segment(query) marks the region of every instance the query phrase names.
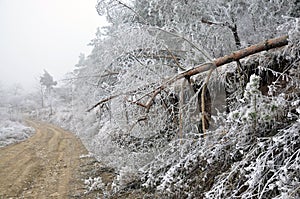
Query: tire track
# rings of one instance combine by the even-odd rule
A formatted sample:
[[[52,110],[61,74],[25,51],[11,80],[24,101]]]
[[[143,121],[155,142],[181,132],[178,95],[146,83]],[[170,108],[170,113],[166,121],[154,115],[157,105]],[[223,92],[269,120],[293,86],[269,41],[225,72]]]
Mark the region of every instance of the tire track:
[[[5,147],[0,149],[0,199],[5,198],[61,198],[63,199],[72,197],[72,192],[76,192],[76,189],[83,186],[78,179],[74,179],[75,173],[79,168],[80,163],[79,158],[80,155],[86,153],[86,151],[79,139],[77,138],[71,133],[49,124],[32,121],[27,121],[29,125],[35,128],[36,132],[32,137],[23,142]]]

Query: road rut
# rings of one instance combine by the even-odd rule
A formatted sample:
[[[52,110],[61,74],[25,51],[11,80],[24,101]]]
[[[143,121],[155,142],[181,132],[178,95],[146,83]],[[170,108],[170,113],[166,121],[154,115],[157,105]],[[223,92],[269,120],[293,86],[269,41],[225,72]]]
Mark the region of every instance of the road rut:
[[[5,198],[61,198],[63,199],[72,197],[74,193],[83,187],[82,183],[76,178],[76,174],[79,170],[80,164],[80,160],[79,158],[81,154],[86,154],[87,152],[80,140],[71,133],[49,124],[33,121],[27,121],[29,125],[35,128],[36,132],[32,137],[20,143],[8,146],[0,149],[0,199]]]

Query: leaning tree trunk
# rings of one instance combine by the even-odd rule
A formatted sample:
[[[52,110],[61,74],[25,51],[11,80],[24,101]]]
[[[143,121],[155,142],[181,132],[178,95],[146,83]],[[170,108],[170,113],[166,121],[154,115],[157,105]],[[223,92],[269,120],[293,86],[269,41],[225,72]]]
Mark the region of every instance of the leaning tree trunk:
[[[163,90],[172,84],[180,79],[185,78],[189,79],[191,76],[208,71],[232,62],[237,61],[250,55],[275,48],[284,46],[288,44],[288,36],[284,36],[276,38],[267,40],[258,44],[236,51],[230,54],[216,59],[210,63],[206,63],[196,66],[189,70],[183,72],[175,76],[147,94],[147,95],[152,94],[152,96],[145,106],[144,103],[142,106],[149,110],[149,109],[153,103],[154,98]],[[101,104],[120,96],[125,95],[130,95],[131,92],[127,92],[125,93],[121,93],[117,95],[113,95],[101,100],[89,109],[87,110],[88,112],[92,110]],[[139,102],[133,102],[139,105]]]

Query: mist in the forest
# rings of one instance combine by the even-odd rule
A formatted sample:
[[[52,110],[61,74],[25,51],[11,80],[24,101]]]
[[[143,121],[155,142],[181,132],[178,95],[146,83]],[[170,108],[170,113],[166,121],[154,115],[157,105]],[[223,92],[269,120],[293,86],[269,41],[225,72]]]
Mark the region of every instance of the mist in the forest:
[[[69,72],[78,61],[78,57],[80,53],[89,54],[92,48],[87,45],[94,37],[98,27],[104,23],[104,19],[99,16],[95,8],[96,0],[79,0],[75,1],[67,0],[62,1],[58,0],[45,1],[33,0],[22,1],[20,0],[0,0],[0,25],[1,29],[0,34],[0,82],[1,86],[11,88],[18,84],[25,90],[33,90],[44,69],[48,70],[56,79],[61,79],[65,73]]]

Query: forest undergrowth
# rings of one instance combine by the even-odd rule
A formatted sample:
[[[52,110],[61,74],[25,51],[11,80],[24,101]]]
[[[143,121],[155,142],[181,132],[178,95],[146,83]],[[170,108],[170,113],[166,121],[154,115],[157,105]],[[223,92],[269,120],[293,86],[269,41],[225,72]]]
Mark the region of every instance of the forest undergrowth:
[[[91,43],[94,47],[92,53],[86,57],[82,53],[76,67],[67,80],[64,88],[68,95],[65,103],[58,107],[53,104],[53,114],[48,119],[73,131],[79,136],[89,151],[103,164],[113,169],[114,173],[109,182],[102,180],[101,175],[87,179],[88,189],[100,191],[99,197],[112,198],[125,198],[135,194],[142,198],[300,198],[300,192],[300,153],[299,133],[300,129],[300,29],[297,2],[276,0],[272,1],[225,1],[221,0],[207,1],[131,1],[105,0],[97,2],[97,10],[100,15],[105,15],[110,25],[99,29],[95,38]],[[264,41],[267,48],[269,39],[285,35],[288,41],[278,48],[272,47],[266,51],[244,57],[222,66],[216,66],[215,61],[220,58]],[[198,70],[199,66],[208,67],[206,72]]]

